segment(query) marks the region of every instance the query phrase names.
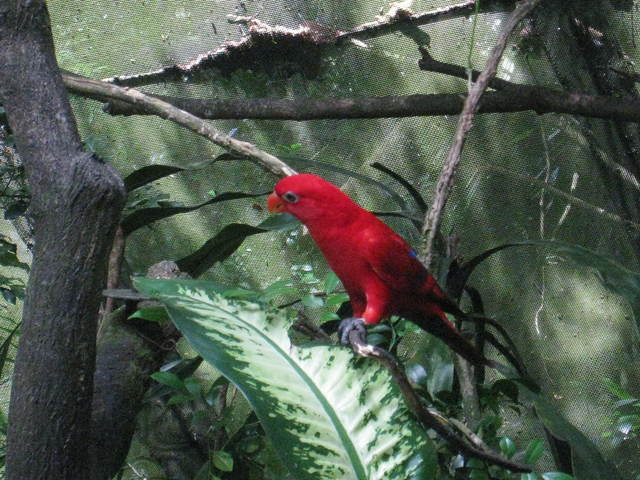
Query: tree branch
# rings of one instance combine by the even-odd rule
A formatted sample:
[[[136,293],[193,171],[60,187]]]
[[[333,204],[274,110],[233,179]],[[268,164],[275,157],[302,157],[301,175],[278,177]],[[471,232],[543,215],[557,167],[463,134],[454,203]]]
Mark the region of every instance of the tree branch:
[[[517,25],[523,19],[539,4],[541,0],[523,0],[509,16],[486,64],[485,68],[471,88],[458,122],[458,126],[454,137],[454,141],[449,151],[436,186],[434,200],[425,218],[422,233],[425,238],[425,245],[423,251],[426,266],[429,267],[433,258],[433,245],[438,232],[444,207],[446,203],[453,184],[454,175],[460,161],[462,151],[468,131],[472,128],[472,120],[479,107],[480,100],[490,81],[496,74],[497,68],[510,36]]]
[[[355,352],[360,356],[374,358],[386,368],[395,380],[403,396],[408,407],[425,429],[432,429],[445,439],[453,450],[482,459],[490,463],[504,467],[515,472],[531,472],[530,468],[526,466],[509,460],[492,451],[476,436],[469,437],[471,442],[477,446],[471,445],[457,435],[447,426],[446,421],[431,412],[422,402],[414,390],[403,370],[394,357],[384,349],[364,343],[360,340],[358,332],[352,331],[349,336],[350,343]]]
[[[325,119],[388,118],[423,116],[458,115],[463,108],[466,94],[443,94],[327,99],[273,99],[269,98],[233,100],[191,99],[147,94],[148,97],[161,100],[202,119],[212,120],[233,119],[284,120],[303,121]],[[485,93],[480,102],[478,113],[511,113],[527,111],[534,111],[539,114],[553,113],[568,114],[633,122],[640,122],[640,102],[632,99],[619,100],[611,97],[575,92],[568,93],[545,88],[513,84],[504,80],[494,79],[509,85],[501,85],[502,91]],[[75,83],[67,82],[67,88],[72,93],[106,103],[103,110],[112,115],[144,115],[155,114],[144,105],[125,102],[111,97],[106,89],[89,91],[75,88]],[[447,73],[444,68],[432,71],[453,74],[463,67],[433,61],[438,65],[446,66]],[[76,78],[85,78],[65,72],[63,78],[72,75]],[[496,89],[498,84],[491,84]]]
[[[343,42],[348,39],[355,39],[364,40],[387,34],[407,26],[419,26],[471,15],[475,10],[477,0],[467,0],[462,2],[426,12],[414,13],[408,10],[392,8],[388,14],[382,15],[374,21],[363,24],[352,29],[347,32],[340,32],[336,38],[337,42]],[[483,0],[480,5],[480,13],[512,10],[514,0]]]
[[[282,177],[295,174],[293,169],[276,157],[257,148],[253,144],[235,139],[219,131],[201,119],[191,114],[157,98],[146,95],[135,89],[121,87],[104,82],[74,75],[64,74],[64,80],[65,86],[72,91],[90,96],[108,97],[143,107],[148,112],[178,124],[208,139],[214,143],[226,149],[240,154],[254,160],[275,175]]]
[[[467,71],[467,69],[461,66],[438,61],[433,58],[425,47],[418,47],[422,57],[417,64],[421,70],[445,74],[466,80],[471,76],[472,82],[477,82],[481,72],[476,70]],[[493,77],[488,80],[488,86],[496,90],[501,90],[509,88],[537,88],[535,87],[530,87],[513,83],[496,77]]]

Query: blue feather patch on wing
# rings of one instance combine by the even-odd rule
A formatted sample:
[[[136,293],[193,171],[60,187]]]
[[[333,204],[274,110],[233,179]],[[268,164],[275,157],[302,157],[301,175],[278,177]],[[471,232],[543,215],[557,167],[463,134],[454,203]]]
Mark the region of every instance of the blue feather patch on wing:
[[[409,250],[409,255],[412,257],[417,259],[418,257],[418,255],[416,251],[412,249]]]

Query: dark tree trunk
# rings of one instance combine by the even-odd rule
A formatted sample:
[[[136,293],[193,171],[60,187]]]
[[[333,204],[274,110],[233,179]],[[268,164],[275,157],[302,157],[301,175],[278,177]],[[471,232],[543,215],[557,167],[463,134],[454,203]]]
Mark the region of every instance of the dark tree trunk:
[[[164,340],[159,327],[153,323],[145,328],[125,323],[128,313],[124,307],[117,310],[103,320],[98,340],[96,368],[94,378],[94,390],[90,455],[92,463],[91,480],[109,480],[119,472],[127,456],[136,425],[136,416],[142,407],[144,395],[151,381],[150,374],[158,370],[162,363],[164,351],[158,347]]]
[[[24,164],[32,194],[31,213],[35,222],[35,243],[34,258],[24,306],[22,334],[14,371],[8,436],[7,475],[9,480],[90,478],[88,452],[90,433],[96,330],[100,292],[104,284],[107,258],[124,200],[123,182],[113,169],[90,154],[82,152],[79,136],[56,63],[48,15],[44,1],[0,1],[0,100],[4,106]]]

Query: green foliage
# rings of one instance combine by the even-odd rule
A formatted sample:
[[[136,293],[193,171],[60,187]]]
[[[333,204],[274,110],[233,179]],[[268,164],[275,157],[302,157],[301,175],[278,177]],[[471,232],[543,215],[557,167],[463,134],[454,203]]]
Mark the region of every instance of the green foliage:
[[[124,217],[121,224],[124,234],[127,235],[142,227],[147,226],[156,221],[180,214],[192,212],[206,206],[220,202],[245,198],[250,198],[258,196],[265,195],[265,192],[258,193],[226,192],[214,196],[209,200],[193,206],[184,206],[179,202],[166,202],[162,199],[169,197],[165,195],[159,195],[155,197],[144,197],[140,199],[141,203],[134,202],[128,205],[130,209],[135,207],[134,211]],[[155,202],[155,206],[143,206],[150,202]]]
[[[160,300],[165,306],[171,318],[197,352],[241,390],[258,416],[267,436],[281,450],[281,459],[296,478],[311,478],[311,472],[324,471],[333,478],[377,478],[375,472],[386,471],[386,478],[423,478],[404,469],[409,465],[421,465],[420,469],[433,475],[437,467],[432,444],[406,416],[401,423],[390,418],[404,415],[402,403],[386,371],[368,361],[358,360],[345,348],[325,346],[299,347],[291,345],[287,333],[292,318],[285,310],[276,310],[264,303],[290,291],[291,285],[280,280],[259,293],[238,289],[225,289],[199,281],[169,281],[138,279],[134,282],[139,290]],[[508,379],[498,379],[481,389],[482,406],[496,413],[486,413],[476,428],[476,434],[506,457],[532,464],[539,460],[545,449],[543,440],[537,438],[522,448],[512,438],[499,435],[503,421],[498,411],[505,406],[521,412],[521,395],[535,405],[544,424],[572,446],[574,464],[582,479],[596,478],[606,470],[611,478],[617,478],[614,468],[604,461],[591,442],[552,409],[543,397]],[[454,387],[452,362],[448,350],[435,344],[407,364],[407,374],[425,400],[448,415],[457,416],[461,411],[461,397]],[[571,477],[553,471],[541,474],[515,475],[505,469],[450,452],[438,462],[441,473],[449,469],[466,472],[467,478],[534,479],[567,479]],[[172,391],[169,405],[203,400],[210,406],[215,404],[220,383],[206,389],[198,380],[164,371],[154,374],[153,378]],[[263,455],[267,446],[257,437],[244,449],[227,448],[213,452],[205,468],[209,475],[220,475],[233,469],[235,455]],[[375,442],[393,442],[398,453],[393,459],[371,456]],[[404,320],[396,319],[380,335],[386,342],[392,331],[397,343],[404,335]],[[338,285],[330,276],[323,283],[330,292]],[[443,440],[437,439],[436,449],[444,453],[449,447]],[[352,424],[348,418],[360,418],[363,424]],[[305,308],[319,308],[314,302],[309,305]],[[450,464],[445,458],[457,459]]]
[[[610,379],[605,379],[604,381],[610,393],[616,400],[612,417],[612,423],[614,430],[611,432],[607,432],[604,436],[611,439],[614,444],[618,445],[624,441],[633,441],[638,442],[640,439],[640,400],[632,395],[619,384]]]
[[[0,207],[4,212],[4,218],[10,220],[14,219],[24,214],[29,204],[30,196],[30,192],[27,184],[23,165],[14,147],[13,137],[7,133],[6,128],[0,123]]]
[[[284,461],[296,478],[432,478],[436,468],[433,446],[420,427],[409,417],[396,389],[387,372],[377,364],[368,361],[365,369],[347,348],[332,346],[297,347],[290,344],[287,332],[292,317],[285,311],[266,308],[262,305],[213,293],[188,281],[164,281],[138,279],[134,282],[139,290],[164,302],[173,321],[194,348],[210,363],[236,384],[250,402],[271,441],[276,444]],[[180,386],[172,376],[162,380],[170,382],[184,393],[185,387]]]

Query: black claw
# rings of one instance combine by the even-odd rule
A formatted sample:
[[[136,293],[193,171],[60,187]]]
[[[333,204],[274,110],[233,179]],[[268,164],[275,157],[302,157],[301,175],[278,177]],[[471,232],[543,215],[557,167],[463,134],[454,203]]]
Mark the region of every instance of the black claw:
[[[366,329],[364,319],[360,317],[349,317],[342,320],[338,328],[338,334],[340,341],[343,345],[350,345],[350,341],[349,336],[352,331],[356,331],[359,337],[360,343],[366,343]]]

